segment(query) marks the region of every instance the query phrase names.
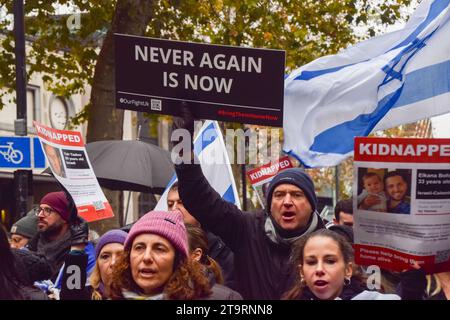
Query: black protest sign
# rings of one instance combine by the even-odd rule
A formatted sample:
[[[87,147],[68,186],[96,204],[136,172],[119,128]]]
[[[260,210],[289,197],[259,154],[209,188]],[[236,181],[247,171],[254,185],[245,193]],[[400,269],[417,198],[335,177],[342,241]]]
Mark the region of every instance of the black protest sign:
[[[86,298],[88,296],[88,292],[86,290],[86,281],[87,277],[86,272],[87,268],[88,258],[86,254],[67,254],[64,262],[64,266],[62,276],[61,289],[60,296],[61,300],[78,300]]]
[[[198,118],[274,126],[282,126],[283,114],[284,76],[285,52],[280,50],[258,49],[184,42],[115,34],[116,103],[117,108],[163,114],[178,115],[181,101],[188,101],[193,107],[194,115]]]

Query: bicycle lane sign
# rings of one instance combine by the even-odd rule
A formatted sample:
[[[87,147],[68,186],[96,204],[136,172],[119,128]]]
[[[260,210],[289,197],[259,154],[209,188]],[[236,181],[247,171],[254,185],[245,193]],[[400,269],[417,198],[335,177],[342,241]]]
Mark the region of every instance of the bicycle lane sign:
[[[0,168],[23,168],[27,169],[31,168],[31,152],[30,137],[0,137]]]

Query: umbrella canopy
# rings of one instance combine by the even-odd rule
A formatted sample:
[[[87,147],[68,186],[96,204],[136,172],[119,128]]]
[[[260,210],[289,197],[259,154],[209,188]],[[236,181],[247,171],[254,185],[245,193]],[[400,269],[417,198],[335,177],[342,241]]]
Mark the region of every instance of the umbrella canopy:
[[[126,190],[161,194],[174,174],[174,169],[169,152],[155,145],[136,140],[122,141],[124,140],[106,140],[93,142],[86,145],[86,149],[92,166],[101,186],[114,190]]]

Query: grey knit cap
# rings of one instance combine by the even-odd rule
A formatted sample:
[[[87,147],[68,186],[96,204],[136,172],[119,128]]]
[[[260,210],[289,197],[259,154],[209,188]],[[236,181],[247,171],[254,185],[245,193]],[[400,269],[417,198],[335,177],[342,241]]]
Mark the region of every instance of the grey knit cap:
[[[30,239],[34,237],[37,233],[37,229],[38,217],[34,214],[34,210],[33,210],[13,224],[13,225],[10,232],[12,234],[17,234],[25,237]]]

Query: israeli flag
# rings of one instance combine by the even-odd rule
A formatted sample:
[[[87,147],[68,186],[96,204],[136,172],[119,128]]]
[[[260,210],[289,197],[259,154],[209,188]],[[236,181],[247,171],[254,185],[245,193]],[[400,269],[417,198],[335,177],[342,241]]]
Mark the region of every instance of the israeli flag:
[[[352,154],[354,146],[354,136],[366,136],[373,131],[385,129],[426,118],[450,112],[450,31],[449,14],[450,0],[423,0],[403,29],[361,42],[335,55],[322,57],[292,72],[285,80],[284,131],[285,139],[283,151],[295,157],[308,167],[334,166]]]
[[[194,154],[198,157],[203,173],[210,184],[222,197],[225,200],[236,205],[239,209],[241,207],[239,198],[225,145],[221,131],[216,121],[206,120],[194,141]],[[154,210],[167,210],[167,196],[171,186],[178,180],[175,174],[168,184],[165,190],[157,204]]]

